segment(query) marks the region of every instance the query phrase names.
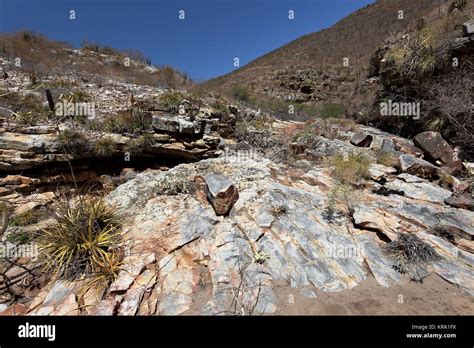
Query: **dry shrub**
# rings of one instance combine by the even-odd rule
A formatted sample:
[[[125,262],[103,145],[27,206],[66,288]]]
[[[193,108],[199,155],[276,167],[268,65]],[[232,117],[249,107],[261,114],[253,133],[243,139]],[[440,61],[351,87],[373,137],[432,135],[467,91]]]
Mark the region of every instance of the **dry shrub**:
[[[63,279],[73,279],[83,275],[93,278],[97,276],[102,277],[109,275],[108,281],[113,280],[119,259],[119,250],[122,240],[120,229],[120,218],[116,210],[107,204],[103,197],[88,197],[80,196],[74,205],[70,201],[64,200],[58,203],[55,212],[56,221],[41,232],[37,237],[37,242],[40,250],[39,262],[46,271],[53,272],[54,276]]]
[[[401,234],[397,239],[389,243],[385,247],[385,251],[392,259],[394,263],[394,268],[402,274],[409,274],[411,277],[416,276],[416,266],[422,266],[429,262],[437,261],[441,258],[432,247],[421,240],[415,234]]]
[[[334,178],[344,184],[357,184],[360,179],[367,178],[369,175],[369,166],[371,163],[370,159],[362,153],[356,152],[355,151],[347,154],[338,154],[328,159],[328,164],[333,168],[333,172]]]
[[[116,151],[117,149],[117,145],[113,138],[109,137],[105,136],[107,137],[102,137],[96,140],[93,145],[93,151],[95,155],[101,158],[112,157]]]

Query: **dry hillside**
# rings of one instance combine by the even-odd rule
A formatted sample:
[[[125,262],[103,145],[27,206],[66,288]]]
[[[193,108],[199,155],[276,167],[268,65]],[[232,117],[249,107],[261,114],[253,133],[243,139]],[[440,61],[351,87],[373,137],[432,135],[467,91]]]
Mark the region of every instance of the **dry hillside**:
[[[244,87],[249,89],[248,93],[254,95],[259,99],[270,97],[275,101],[293,101],[297,103],[317,104],[324,101],[344,99],[353,92],[356,84],[366,77],[371,55],[383,42],[401,32],[406,32],[411,27],[415,27],[421,20],[428,21],[449,6],[452,1],[444,0],[378,0],[377,2],[353,13],[330,28],[304,36],[251,62],[247,65],[226,75],[205,82],[202,86],[226,93],[235,94],[235,89]],[[403,10],[404,20],[397,19],[399,10]],[[345,57],[349,58],[349,67],[342,66]],[[285,110],[286,106],[282,104],[281,109]]]

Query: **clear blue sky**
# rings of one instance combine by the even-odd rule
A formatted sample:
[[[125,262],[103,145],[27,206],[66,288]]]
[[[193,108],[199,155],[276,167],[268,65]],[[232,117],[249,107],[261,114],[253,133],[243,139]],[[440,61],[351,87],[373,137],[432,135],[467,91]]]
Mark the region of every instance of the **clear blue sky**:
[[[66,41],[78,48],[84,39],[122,49],[128,48],[139,49],[157,65],[168,64],[188,73],[195,79],[202,80],[221,75],[234,70],[233,61],[234,57],[239,57],[241,66],[262,55],[303,35],[326,28],[356,10],[376,0],[0,0],[0,33],[13,32],[23,29],[34,30],[56,40]],[[76,10],[76,20],[69,20],[69,10]],[[295,10],[295,20],[288,20],[288,10]],[[182,21],[178,17],[180,10],[184,10],[186,18]]]

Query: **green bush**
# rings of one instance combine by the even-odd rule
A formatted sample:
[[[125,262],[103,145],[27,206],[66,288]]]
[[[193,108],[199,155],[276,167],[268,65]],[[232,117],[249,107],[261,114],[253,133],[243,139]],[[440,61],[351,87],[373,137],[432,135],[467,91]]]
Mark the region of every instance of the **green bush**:
[[[8,234],[6,238],[7,241],[13,244],[20,245],[30,242],[30,238],[29,234],[25,232],[20,230],[21,231],[18,231]]]

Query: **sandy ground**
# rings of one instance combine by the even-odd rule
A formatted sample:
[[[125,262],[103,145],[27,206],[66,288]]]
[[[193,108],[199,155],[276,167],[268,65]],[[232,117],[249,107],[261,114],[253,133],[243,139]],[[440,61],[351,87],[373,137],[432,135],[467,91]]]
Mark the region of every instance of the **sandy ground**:
[[[278,308],[275,314],[284,315],[474,315],[474,298],[462,292],[455,286],[447,282],[436,274],[432,274],[421,283],[414,283],[405,278],[401,285],[395,285],[387,288],[380,286],[372,276],[367,279],[352,289],[339,292],[326,292],[313,290],[317,298],[308,298],[302,295],[301,289],[293,289],[287,286],[278,287],[274,289],[278,299]]]
[[[421,283],[410,282],[408,278],[403,280],[402,284],[385,288],[378,284],[375,279],[371,276],[352,289],[338,292],[326,292],[317,290],[313,288],[301,289],[294,289],[284,283],[273,288],[278,300],[276,315],[474,315],[474,298],[462,292],[454,285],[447,282],[436,274],[432,274]],[[199,315],[201,309],[211,296],[211,287],[209,283],[207,286],[199,289],[194,295],[192,309],[188,310],[184,315]],[[309,298],[302,293],[307,295],[311,290],[317,298]]]

